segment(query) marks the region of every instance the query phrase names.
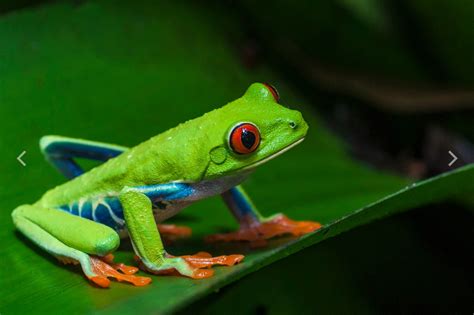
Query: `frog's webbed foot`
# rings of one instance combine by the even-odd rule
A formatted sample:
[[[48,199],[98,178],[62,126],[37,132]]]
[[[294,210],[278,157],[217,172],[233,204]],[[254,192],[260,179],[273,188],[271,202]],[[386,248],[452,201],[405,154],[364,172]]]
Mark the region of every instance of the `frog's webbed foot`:
[[[113,254],[109,254],[100,258],[100,259],[109,265],[113,268],[118,271],[120,271],[125,274],[132,275],[138,272],[139,268],[132,266],[128,266],[122,263],[115,263],[113,262],[114,258]]]
[[[206,238],[206,241],[211,242],[216,242],[220,241],[224,242],[237,241],[248,241],[257,246],[266,245],[266,240],[280,235],[290,234],[296,236],[300,236],[314,231],[320,228],[321,224],[317,222],[307,221],[294,221],[282,214],[279,214],[259,222],[254,221],[247,224],[242,224],[239,230],[235,232],[211,235]]]
[[[138,256],[134,258],[139,262],[140,268],[145,270],[154,274],[169,275],[181,275],[189,277],[193,279],[201,279],[213,276],[214,272],[211,267],[215,265],[228,266],[232,266],[240,262],[244,259],[243,255],[236,254],[232,255],[223,255],[214,257],[210,254],[206,252],[199,252],[193,255],[174,256],[167,254],[166,255],[165,261],[161,267],[155,269],[149,268],[142,262]]]
[[[143,286],[148,284],[151,282],[151,278],[132,275],[139,270],[138,268],[125,265],[121,263],[112,263],[113,257],[110,253],[109,255],[102,257],[90,255],[91,269],[92,273],[96,275],[92,276],[87,276],[90,280],[96,284],[101,287],[108,287],[110,283],[109,277],[114,278],[120,282],[125,281],[133,284],[136,286]]]
[[[191,236],[192,232],[191,228],[184,226],[180,226],[172,224],[158,224],[157,226],[159,230],[161,236],[167,241],[172,241],[181,238],[186,238]]]
[[[210,268],[215,265],[228,266],[232,266],[240,262],[244,259],[244,255],[237,254],[227,255],[223,255],[214,257],[210,254],[206,252],[199,252],[193,255],[189,255],[179,256],[182,258],[192,266],[199,269],[204,268]]]

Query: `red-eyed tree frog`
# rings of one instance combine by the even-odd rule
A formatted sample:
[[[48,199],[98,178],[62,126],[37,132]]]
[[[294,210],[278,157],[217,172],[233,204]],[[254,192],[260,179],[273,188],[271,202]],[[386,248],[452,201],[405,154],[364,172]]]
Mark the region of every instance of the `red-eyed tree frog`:
[[[258,166],[288,150],[303,141],[308,129],[301,113],[278,104],[278,92],[269,84],[253,83],[242,97],[220,108],[168,130],[132,148],[92,141],[55,136],[44,136],[39,144],[47,159],[71,180],[46,192],[35,204],[18,206],[11,214],[16,228],[37,245],[63,262],[79,264],[87,278],[100,287],[109,287],[109,277],[141,286],[152,282],[149,277],[136,276],[137,268],[114,262],[112,254],[119,246],[120,238],[130,236],[140,269],[156,274],[173,272],[195,279],[205,278],[213,275],[212,265],[233,265],[244,259],[243,255],[229,255],[214,257],[204,251],[194,255],[172,256],[165,251],[160,234],[189,235],[189,228],[160,223],[194,202],[215,195],[221,195],[225,203],[240,224],[240,229],[234,233],[211,235],[208,241],[245,241],[258,242],[283,234],[303,235],[319,228],[320,223],[307,221],[294,221],[281,214],[265,218],[258,211],[240,185]],[[86,158],[104,162],[86,173],[76,162],[75,158]]]

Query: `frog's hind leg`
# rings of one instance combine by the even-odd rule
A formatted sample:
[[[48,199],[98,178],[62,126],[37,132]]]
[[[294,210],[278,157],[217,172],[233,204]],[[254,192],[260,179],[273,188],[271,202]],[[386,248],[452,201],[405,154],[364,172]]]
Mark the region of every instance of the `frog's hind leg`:
[[[259,247],[267,244],[267,239],[282,235],[288,235],[299,236],[313,232],[321,227],[321,223],[310,221],[294,221],[282,214],[278,214],[268,218],[264,218],[259,212],[256,207],[245,192],[242,187],[236,186],[227,191],[222,194],[224,201],[233,214],[240,223],[240,227],[239,231],[222,234],[209,235],[206,240],[211,242],[222,241],[226,242],[231,241],[248,241],[254,246]]]
[[[107,277],[112,277],[120,281],[126,281],[138,286],[146,285],[151,282],[151,278],[134,276],[133,273],[137,271],[136,268],[112,263],[110,254],[119,246],[119,238],[116,232],[107,226],[55,209],[38,207],[33,205],[22,205],[15,209],[12,214],[14,224],[24,235],[43,249],[65,263],[79,263],[87,278],[101,287],[108,287],[110,282]]]
[[[47,160],[68,178],[74,178],[85,172],[82,169],[74,160],[76,158],[82,158],[106,162],[109,159],[119,155],[129,148],[126,147],[94,141],[57,136],[43,136],[40,141],[40,147]]]

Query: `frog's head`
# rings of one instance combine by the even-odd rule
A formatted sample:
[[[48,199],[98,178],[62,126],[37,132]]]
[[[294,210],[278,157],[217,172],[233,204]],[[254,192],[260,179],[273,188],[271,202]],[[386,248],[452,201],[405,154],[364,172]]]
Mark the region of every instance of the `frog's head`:
[[[301,142],[307,133],[308,126],[299,111],[293,110],[279,104],[279,95],[275,88],[267,84],[255,83],[250,86],[242,97],[228,104],[222,108],[206,114],[210,119],[205,120],[213,123],[211,128],[213,135],[208,135],[209,163],[203,178],[211,178],[242,173],[249,171],[288,150]]]

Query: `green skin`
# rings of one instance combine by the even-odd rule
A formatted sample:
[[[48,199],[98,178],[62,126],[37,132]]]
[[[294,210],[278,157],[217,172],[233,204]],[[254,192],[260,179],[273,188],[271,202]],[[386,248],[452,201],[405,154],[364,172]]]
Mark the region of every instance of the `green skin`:
[[[167,269],[174,268],[181,274],[191,276],[194,270],[181,257],[170,257],[164,250],[152,210],[152,203],[146,195],[138,191],[134,187],[178,182],[183,183],[220,182],[215,180],[224,179],[222,191],[238,185],[253,170],[259,165],[281,153],[304,138],[308,128],[300,112],[292,110],[278,104],[268,87],[259,83],[253,83],[242,97],[222,107],[195,119],[185,122],[150,139],[82,175],[75,178],[45,193],[42,198],[32,205],[23,205],[16,208],[11,215],[17,228],[36,244],[55,256],[68,258],[78,261],[87,276],[94,276],[91,265],[89,255],[104,256],[116,250],[119,245],[119,236],[117,232],[105,225],[58,210],[59,206],[85,198],[113,195],[118,196],[123,208],[125,223],[135,251],[149,271],[155,272]],[[242,122],[250,122],[257,126],[261,135],[261,141],[258,149],[250,154],[235,154],[228,144],[230,129]],[[259,214],[255,213],[258,220],[264,220]],[[221,193],[218,188],[215,193]]]

